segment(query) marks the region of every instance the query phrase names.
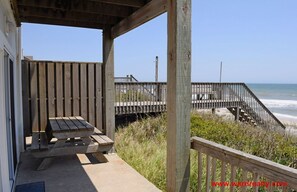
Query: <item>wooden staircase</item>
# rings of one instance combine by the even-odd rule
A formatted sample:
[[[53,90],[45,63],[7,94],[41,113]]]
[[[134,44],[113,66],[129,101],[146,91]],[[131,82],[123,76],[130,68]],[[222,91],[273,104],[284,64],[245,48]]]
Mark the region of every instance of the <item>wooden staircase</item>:
[[[275,116],[257,97],[248,87],[245,83],[197,83],[193,82],[191,87],[192,91],[191,97],[193,110],[202,109],[227,108],[232,114],[236,116],[236,119],[245,122],[271,130],[278,130],[282,131],[286,127]],[[139,113],[152,113],[165,112],[167,109],[167,84],[159,82],[116,82],[115,87],[116,94],[115,111],[116,115]]]
[[[250,115],[250,113],[249,113],[243,109],[239,107],[238,109],[239,111],[237,116],[237,108],[235,107],[231,107],[233,108],[228,108],[229,111],[235,116],[235,120],[239,120],[239,121],[248,123],[254,126],[258,126],[257,121],[258,120],[254,119],[255,113],[252,114],[254,115]]]

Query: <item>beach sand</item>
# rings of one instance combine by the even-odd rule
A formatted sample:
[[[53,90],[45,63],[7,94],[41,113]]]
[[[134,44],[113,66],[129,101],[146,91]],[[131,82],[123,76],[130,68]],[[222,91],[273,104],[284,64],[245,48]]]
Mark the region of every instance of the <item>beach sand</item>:
[[[276,115],[275,115],[286,127],[286,134],[291,135],[297,136],[297,120],[296,118],[292,118]],[[227,110],[229,109],[221,108],[215,110],[215,114],[216,114],[224,118],[229,120],[233,120],[234,118],[233,114],[232,114]],[[197,110],[198,112],[211,113],[211,110]]]

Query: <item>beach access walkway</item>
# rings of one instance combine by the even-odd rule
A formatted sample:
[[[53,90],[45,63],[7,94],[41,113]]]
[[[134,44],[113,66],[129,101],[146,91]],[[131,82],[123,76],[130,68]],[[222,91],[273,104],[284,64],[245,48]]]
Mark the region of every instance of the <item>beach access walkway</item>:
[[[192,85],[192,92],[191,96],[192,110],[224,108],[228,109],[234,116],[236,120],[247,122],[256,126],[258,125],[268,129],[278,129],[282,130],[285,127],[257,97],[248,87],[245,83],[199,83],[194,82]],[[115,82],[115,114],[119,115],[156,113],[165,112],[167,109],[167,84],[158,82],[139,82],[136,81],[132,82]]]

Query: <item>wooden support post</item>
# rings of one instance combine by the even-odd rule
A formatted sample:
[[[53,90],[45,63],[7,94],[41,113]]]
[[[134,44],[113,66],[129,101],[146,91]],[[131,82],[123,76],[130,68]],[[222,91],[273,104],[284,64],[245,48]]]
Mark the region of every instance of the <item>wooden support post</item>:
[[[239,121],[240,108],[238,107],[236,107],[235,110],[235,121]]]
[[[190,121],[191,99],[191,20],[191,0],[168,0],[168,59],[167,74],[168,90],[167,94],[168,120],[167,127],[168,125],[167,146],[167,191],[171,192],[174,191],[189,191],[190,161]]]
[[[212,114],[215,114],[216,111],[215,108],[212,108]]]
[[[115,128],[115,121],[114,100],[115,96],[114,83],[114,41],[112,37],[111,36],[111,28],[107,28],[103,30],[103,82],[103,127],[106,134],[110,139],[114,140]],[[113,153],[113,150],[109,151]]]

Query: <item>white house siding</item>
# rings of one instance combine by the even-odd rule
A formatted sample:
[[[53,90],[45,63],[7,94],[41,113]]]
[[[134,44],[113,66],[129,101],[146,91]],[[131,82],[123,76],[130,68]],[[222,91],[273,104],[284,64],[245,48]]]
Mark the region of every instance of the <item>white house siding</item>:
[[[17,53],[21,53],[20,36],[20,29],[16,28],[12,10],[11,9],[9,0],[0,0],[0,124],[0,188],[0,192],[7,192],[11,191],[11,184],[9,180],[9,168],[6,132],[6,120],[5,87],[4,64],[4,51],[8,52],[10,56],[14,63],[14,89],[15,115],[17,151],[18,159],[20,153],[23,149],[23,132],[22,117],[21,76],[21,68],[20,55]],[[7,21],[11,22],[10,27],[9,25],[10,30],[6,30],[8,29]]]

